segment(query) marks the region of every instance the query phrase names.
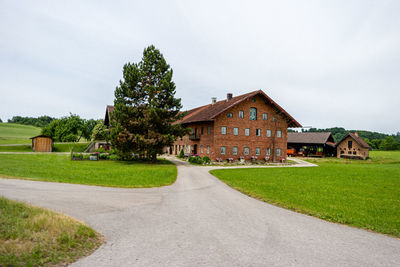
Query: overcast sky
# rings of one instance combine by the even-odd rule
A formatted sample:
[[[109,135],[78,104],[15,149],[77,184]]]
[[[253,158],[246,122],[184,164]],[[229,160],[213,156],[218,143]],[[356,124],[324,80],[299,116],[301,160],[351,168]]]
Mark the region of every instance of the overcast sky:
[[[389,133],[400,131],[400,1],[215,1],[30,1],[0,0],[0,117],[3,121],[15,115],[28,116],[48,115],[58,117],[74,113],[86,118],[103,118],[106,104],[113,104],[114,90],[122,76],[122,66],[127,62],[139,62],[145,47],[153,43],[160,50],[173,69],[177,91],[176,95],[181,98],[185,109],[208,104],[213,96],[223,100],[228,92],[236,95],[259,89],[263,90],[303,125],[321,128],[339,126],[349,129],[363,129]]]

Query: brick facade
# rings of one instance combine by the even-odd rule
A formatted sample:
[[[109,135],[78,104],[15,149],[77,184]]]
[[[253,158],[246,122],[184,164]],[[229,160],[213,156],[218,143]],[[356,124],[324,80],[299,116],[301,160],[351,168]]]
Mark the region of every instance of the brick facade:
[[[287,118],[261,94],[257,94],[242,101],[219,114],[212,121],[206,122],[197,122],[184,124],[184,126],[192,129],[192,133],[183,137],[178,139],[170,149],[171,153],[177,155],[182,148],[186,154],[197,154],[201,156],[209,156],[213,161],[220,157],[224,160],[231,158],[237,160],[242,157],[249,161],[252,156],[256,156],[258,160],[262,160],[267,156],[273,161],[279,161],[286,158],[287,138],[287,131],[288,125]],[[250,120],[250,108],[255,108],[257,112],[256,120]],[[222,127],[226,127],[226,134],[222,134]],[[225,147],[225,154],[221,154],[221,147]],[[238,154],[234,155],[233,150],[236,146]],[[239,111],[243,111],[243,118],[239,117]],[[267,130],[271,131],[271,136],[267,138]],[[234,135],[234,128],[238,128],[237,135]],[[267,148],[270,148],[270,155],[267,155]],[[249,135],[244,134],[248,128]],[[249,154],[245,154],[247,147]],[[267,114],[265,119],[264,117],[263,113]],[[259,130],[259,136],[256,135]],[[210,126],[210,131],[207,130]]]
[[[369,147],[366,147],[361,145],[351,136],[347,136],[337,144],[337,158],[345,157],[350,158],[355,157],[363,159],[365,159],[369,157]],[[351,143],[348,142],[351,141]]]

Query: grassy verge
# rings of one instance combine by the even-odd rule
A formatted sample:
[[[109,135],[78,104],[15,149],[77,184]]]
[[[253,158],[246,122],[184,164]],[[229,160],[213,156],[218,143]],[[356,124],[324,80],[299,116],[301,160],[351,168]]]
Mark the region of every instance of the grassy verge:
[[[32,150],[31,145],[17,145],[13,146],[0,146],[0,152],[32,152]]]
[[[312,161],[318,163],[320,167],[310,168],[287,168],[214,170],[210,172],[232,187],[255,198],[293,210],[331,221],[350,225],[400,237],[400,152],[372,152],[370,160],[366,161],[331,159],[317,159]]]
[[[53,152],[71,152],[72,148],[74,149],[74,152],[83,152],[86,148],[88,145],[88,143],[64,143],[66,144],[60,143],[56,143],[58,144],[53,144]]]
[[[158,164],[153,164],[133,162],[122,162],[109,160],[103,161],[71,161],[69,155],[57,154],[0,154],[0,176],[7,177],[14,177],[35,180],[94,185],[118,187],[151,187],[162,186],[171,184],[176,180],[177,172],[175,165],[168,161],[164,160],[159,160]]]
[[[40,134],[41,130],[40,128],[32,126],[9,123],[0,123],[0,144],[29,144],[32,142],[29,138]]]
[[[102,242],[100,235],[90,228],[82,223],[64,215],[40,208],[31,206],[23,203],[10,200],[0,197],[0,266],[62,266],[75,261],[79,258],[89,254],[99,246]]]

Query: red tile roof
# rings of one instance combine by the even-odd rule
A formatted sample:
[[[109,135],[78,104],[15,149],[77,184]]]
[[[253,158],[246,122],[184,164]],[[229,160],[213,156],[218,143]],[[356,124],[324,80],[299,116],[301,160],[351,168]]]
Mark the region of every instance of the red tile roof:
[[[185,124],[197,122],[212,121],[220,114],[223,112],[249,98],[260,94],[265,97],[268,102],[282,114],[287,118],[289,127],[301,127],[301,125],[289,114],[280,106],[261,90],[257,90],[252,92],[237,96],[228,101],[226,99],[219,101],[214,104],[210,104],[195,108],[188,111],[185,116],[179,123]]]
[[[345,135],[337,144],[338,145],[349,136],[353,138],[358,144],[364,148],[370,148],[370,147],[362,138],[357,135],[352,133],[349,133]]]
[[[259,94],[265,97],[268,102],[279,112],[285,117],[287,118],[288,123],[288,127],[302,127],[300,123],[299,123],[289,114],[280,106],[261,90],[257,90],[252,92],[237,96],[228,101],[226,99],[219,101],[214,104],[210,104],[202,106],[186,111],[185,117],[181,120],[175,123],[187,124],[189,123],[200,122],[213,121],[219,114],[249,98],[255,96]],[[108,104],[106,114],[112,113],[115,107]]]

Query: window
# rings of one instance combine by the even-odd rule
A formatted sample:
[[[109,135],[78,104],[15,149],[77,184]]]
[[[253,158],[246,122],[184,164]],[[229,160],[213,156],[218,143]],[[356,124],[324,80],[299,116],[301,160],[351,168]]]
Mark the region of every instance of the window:
[[[245,136],[249,136],[250,134],[250,130],[251,129],[247,128],[245,130]]]
[[[271,148],[267,148],[266,151],[266,155],[269,156],[271,155]]]
[[[201,134],[204,134],[204,127],[201,127]]]
[[[271,130],[267,130],[267,137],[271,137]]]
[[[203,154],[203,145],[201,145],[200,148],[200,153]]]
[[[239,118],[243,119],[244,117],[244,111],[239,111]]]
[[[277,148],[276,152],[277,156],[281,156],[281,149],[279,148]]]
[[[235,147],[234,145],[232,152],[233,155],[237,155],[238,153],[238,147]]]
[[[261,136],[261,129],[256,129],[256,136]]]
[[[211,147],[207,146],[207,154],[211,153],[210,152],[210,148]]]
[[[268,118],[268,117],[267,113],[263,113],[263,120],[267,120]]]
[[[281,130],[277,130],[277,138],[281,138],[282,134],[281,135]]]
[[[352,140],[348,141],[348,149],[351,149],[352,147],[352,141],[350,141]]]
[[[354,149],[353,154],[354,155],[358,154],[357,153]]]
[[[239,128],[235,127],[233,129],[233,135],[238,135],[239,133]]]
[[[246,147],[244,149],[244,155],[249,155],[249,149],[250,148]]]
[[[349,150],[348,153],[349,154],[351,155],[351,150]]]
[[[253,107],[251,108],[250,109],[250,120],[257,120],[257,109]]]
[[[252,99],[253,104],[254,103],[256,102],[256,98],[254,96]]]
[[[207,129],[207,134],[210,134],[211,132],[211,127],[209,125]]]
[[[277,122],[277,117],[275,115],[273,118],[274,123],[276,120]]]
[[[258,146],[255,150],[255,154],[258,155],[260,155],[260,149]]]
[[[232,118],[233,116],[233,114],[232,113],[228,113],[227,116],[228,118]]]
[[[342,150],[341,149],[340,154],[343,154],[345,152]]]
[[[222,135],[226,135],[227,127],[221,127],[221,133]]]
[[[222,146],[221,146],[220,150],[220,154],[223,155],[227,154],[226,153],[226,147]]]

